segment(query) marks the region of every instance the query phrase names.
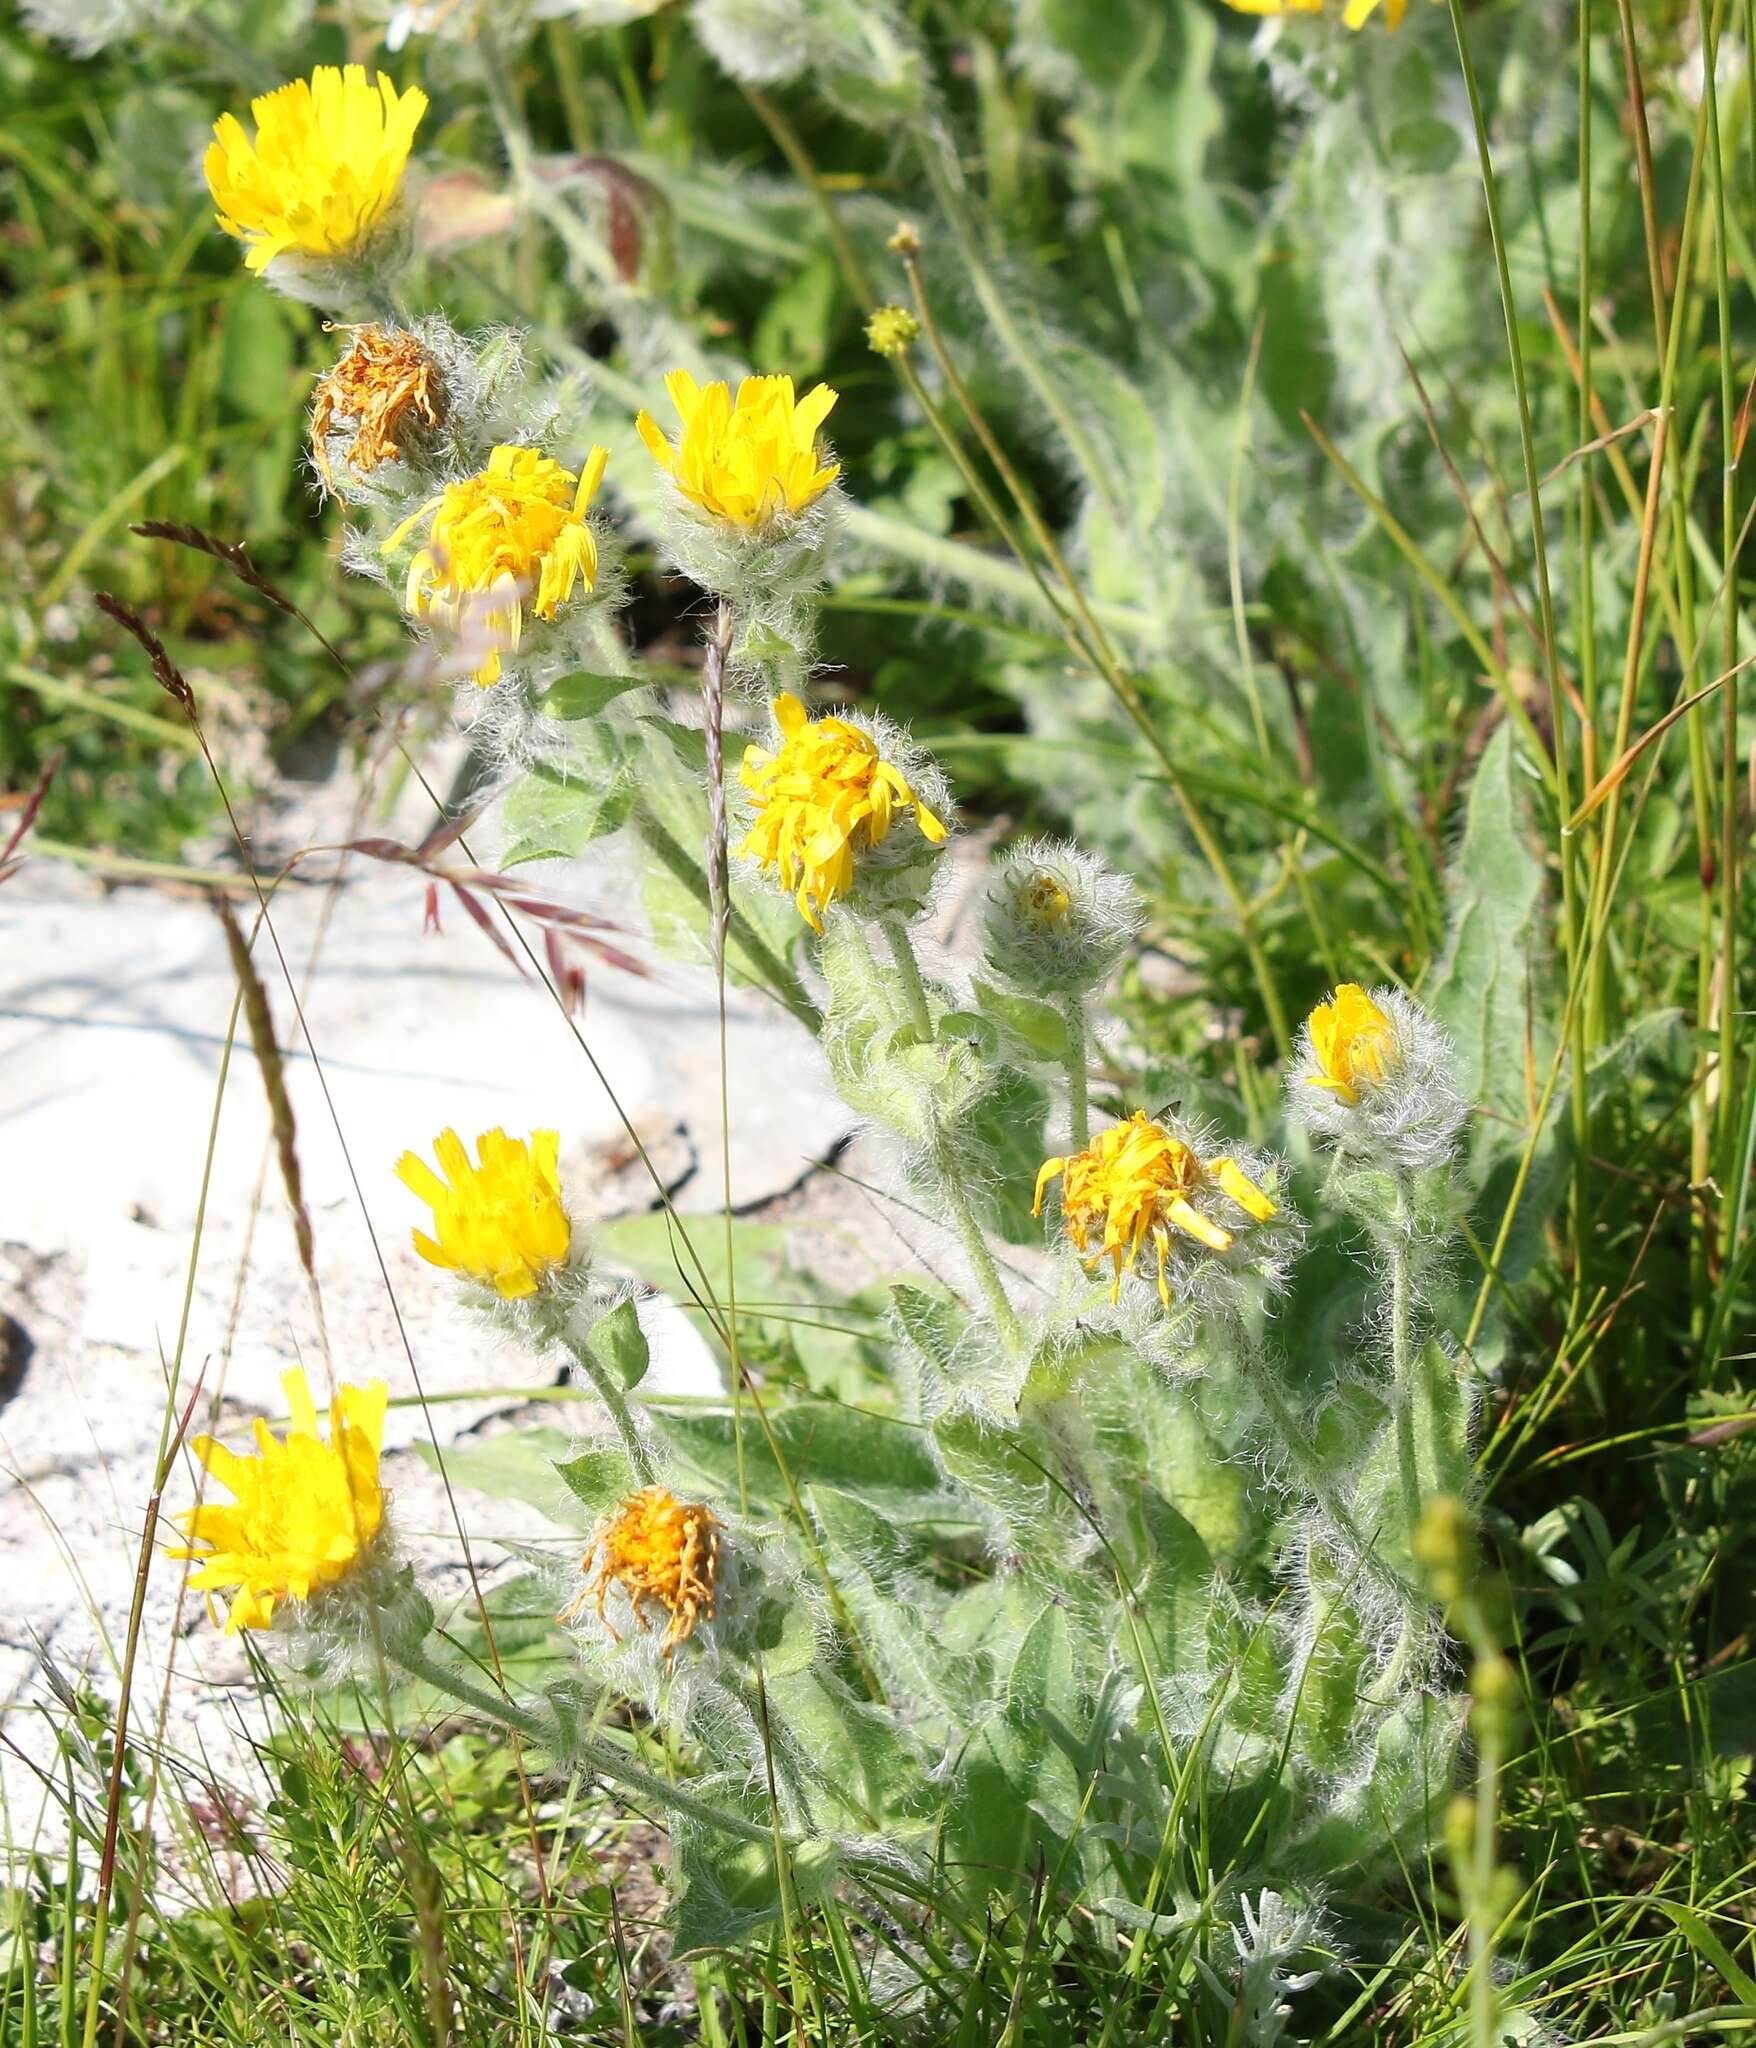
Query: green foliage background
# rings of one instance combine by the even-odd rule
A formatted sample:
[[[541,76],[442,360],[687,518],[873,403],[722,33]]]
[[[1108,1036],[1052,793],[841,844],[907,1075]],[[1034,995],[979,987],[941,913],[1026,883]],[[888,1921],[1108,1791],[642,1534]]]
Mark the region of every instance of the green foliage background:
[[[1346,977],[1414,986],[1459,1039],[1475,1091],[1467,1268],[1452,1275],[1444,1320],[1495,1376],[1480,1446],[1488,1541],[1525,1704],[1505,1801],[1511,2003],[1559,2037],[1705,2038],[1754,2006],[1745,1797],[1756,1722],[1750,1677],[1751,891],[1723,911],[1719,850],[1747,848],[1749,797],[1703,772],[1679,728],[1635,772],[1586,1044],[1536,1114],[1584,988],[1562,925],[1563,812],[1536,762],[1553,729],[1496,255],[1504,255],[1526,371],[1578,801],[1585,724],[1606,766],[1639,563],[1652,408],[1667,397],[1673,449],[1647,633],[1632,663],[1634,735],[1756,646],[1736,593],[1712,605],[1750,493],[1727,465],[1722,363],[1742,396],[1756,343],[1756,135],[1748,73],[1727,67],[1717,173],[1697,146],[1701,21],[1681,3],[1632,10],[1654,160],[1637,177],[1619,16],[1597,0],[1580,95],[1570,6],[1463,6],[1499,181],[1492,236],[1448,10],[1417,5],[1397,36],[1301,20],[1274,42],[1209,0],[925,0],[901,11],[922,58],[879,64],[854,12],[803,6],[825,37],[805,74],[746,93],[729,80],[690,8],[599,32],[556,21],[502,39],[534,170],[510,178],[471,46],[417,38],[393,57],[352,11],[185,10],[88,58],[0,25],[0,280],[8,297],[0,404],[0,788],[19,793],[59,753],[41,837],[92,864],[212,859],[210,785],[138,664],[89,605],[100,587],[146,609],[199,686],[223,756],[241,785],[322,770],[393,708],[436,730],[448,707],[408,700],[401,623],[380,591],[344,578],[300,457],[308,387],[334,348],[313,316],[253,285],[213,224],[194,166],[212,116],[318,61],[365,55],[434,95],[422,151],[454,180],[432,217],[459,238],[422,255],[407,295],[464,325],[517,322],[546,367],[591,373],[583,421],[613,448],[609,503],[635,543],[634,643],[658,665],[692,659],[694,595],[654,568],[655,496],[630,421],[672,362],[697,356],[836,384],[835,442],[858,508],[820,604],[820,650],[836,692],[885,709],[937,750],[975,820],[1072,831],[1139,876],[1152,902],[1146,949],[1119,996],[1133,1053],[1110,1075],[1109,1105],[1243,1098],[1247,1136],[1274,1137],[1277,1027]],[[1163,762],[1058,624],[906,389],[863,343],[864,299],[907,295],[887,238],[900,218],[921,230],[923,278],[952,356],[1072,564],[1240,885],[1258,946],[1192,836]],[[255,1940],[304,1970],[318,1928],[343,1931],[391,2041],[421,1977],[420,1861],[358,1860],[379,1816],[292,1707],[281,1848],[294,1882]],[[1153,2039],[1152,2027],[1225,2023],[1166,2015],[1080,1920],[1050,1911],[1010,1918],[943,1962],[953,2040]],[[1450,1881],[1440,1863],[1382,1889],[1323,2039],[1460,2040]],[[504,1763],[462,1737],[418,1762],[423,1857],[515,1918],[528,1893]],[[558,1821],[574,1876],[567,1966],[632,2039],[691,2038],[625,1988],[642,1980],[588,1858]],[[245,1934],[215,1898],[147,1968],[154,1997],[222,2040],[258,2039],[219,1988]],[[348,687],[283,617],[197,555],[129,537],[140,518],[187,520],[249,549],[353,662]],[[1316,1241],[1286,1321],[1339,1342],[1358,1324],[1361,1284],[1346,1231]],[[780,2039],[798,1985],[715,1963],[704,1980],[719,2039]],[[575,851],[623,813],[581,819],[535,776],[509,799],[516,851]],[[845,1970],[832,1917],[811,1955],[846,2040],[893,2038]],[[779,1325],[768,1333],[776,1384],[872,1383]],[[1565,346],[1590,315],[1604,420],[1584,416]],[[881,1501],[842,1504],[846,1551],[870,1573]],[[102,1709],[82,1700],[68,1727],[102,1764]],[[28,2035],[15,1970],[0,1995],[0,2039]],[[1653,325],[1654,272],[1679,341],[1668,376]],[[1704,898],[1707,957],[1732,963],[1716,1009],[1703,1001]],[[1729,744],[1747,773],[1752,721],[1738,710]],[[1726,1010],[1734,1059],[1708,1086]]]

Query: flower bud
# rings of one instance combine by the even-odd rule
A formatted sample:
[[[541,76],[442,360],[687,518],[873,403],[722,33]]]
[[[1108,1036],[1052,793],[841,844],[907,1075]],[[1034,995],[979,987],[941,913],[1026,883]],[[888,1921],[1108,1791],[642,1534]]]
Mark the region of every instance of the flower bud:
[[[1071,843],[1043,839],[1024,842],[1009,851],[990,884],[982,917],[986,962],[1000,978],[1024,993],[1045,997],[1091,994],[1105,983],[1142,927],[1143,911],[1135,884]]]
[[[869,318],[865,331],[869,348],[884,358],[895,358],[904,355],[922,332],[920,320],[906,308],[892,304],[880,307]]]
[[[1312,1132],[1363,1161],[1396,1171],[1413,1173],[1450,1158],[1467,1110],[1456,1085],[1454,1052],[1450,1040],[1424,1008],[1400,991],[1385,985],[1368,993],[1357,984],[1343,984],[1305,1023],[1287,1084],[1290,1112]]]

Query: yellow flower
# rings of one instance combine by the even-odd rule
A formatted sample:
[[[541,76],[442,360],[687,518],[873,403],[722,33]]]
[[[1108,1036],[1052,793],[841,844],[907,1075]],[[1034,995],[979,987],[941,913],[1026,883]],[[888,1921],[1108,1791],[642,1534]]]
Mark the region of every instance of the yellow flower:
[[[1218,1253],[1229,1248],[1233,1234],[1195,1206],[1195,1199],[1215,1187],[1257,1222],[1271,1220],[1278,1208],[1230,1157],[1202,1161],[1186,1143],[1140,1112],[1103,1132],[1082,1153],[1045,1160],[1037,1180],[1033,1213],[1040,1214],[1048,1182],[1061,1175],[1064,1224],[1089,1268],[1108,1256],[1114,1265],[1111,1301],[1118,1299],[1123,1273],[1130,1272],[1149,1237],[1156,1246],[1158,1289],[1166,1309],[1172,1304],[1165,1270],[1174,1230]]]
[[[413,1152],[403,1154],[396,1174],[433,1212],[434,1236],[413,1232],[414,1249],[431,1264],[492,1285],[501,1298],[510,1300],[534,1295],[550,1270],[568,1257],[572,1231],[558,1183],[558,1132],[535,1130],[527,1143],[494,1128],[477,1138],[480,1166],[474,1164],[455,1130],[447,1128],[433,1141],[443,1179]]]
[[[735,404],[724,380],[701,388],[686,370],[676,370],[666,378],[666,387],[683,425],[681,438],[674,446],[644,409],[637,416],[636,427],[651,453],[689,499],[713,515],[745,528],[757,528],[779,514],[802,512],[829,487],[840,473],[839,465],[820,462],[815,438],[840,394],[820,383],[802,399],[796,399],[790,376],[751,376],[740,383]]]
[[[334,487],[326,447],[327,434],[339,423],[354,422],[356,431],[346,458],[348,469],[362,478],[401,453],[397,436],[405,418],[417,418],[430,428],[438,425],[436,369],[431,357],[413,333],[368,324],[355,328],[349,350],[316,385],[311,423],[313,457],[327,487]]]
[[[1040,870],[1018,887],[1016,900],[1020,911],[1029,922],[1039,927],[1052,929],[1066,923],[1072,908],[1072,898],[1066,887],[1054,875]]]
[[[202,1589],[237,1587],[225,1624],[225,1633],[269,1626],[280,1600],[303,1600],[346,1575],[371,1545],[384,1520],[384,1495],[377,1476],[388,1392],[383,1382],[337,1390],[331,1412],[331,1441],[320,1439],[312,1396],[303,1371],[295,1367],[282,1377],[292,1423],[283,1443],[260,1418],[255,1423],[256,1456],[239,1456],[209,1437],[196,1438],[193,1449],[210,1473],[234,1495],[234,1505],[202,1504],[180,1517],[190,1544],[169,1555],[200,1560],[188,1583]]]
[[[1399,26],[1406,12],[1408,0],[1347,0],[1342,17],[1345,26],[1351,30],[1361,29],[1382,4],[1387,28],[1394,31]],[[1235,11],[1258,16],[1279,16],[1290,13],[1322,14],[1327,0],[1226,0]]]
[[[705,1505],[683,1503],[661,1486],[651,1485],[629,1497],[599,1521],[580,1568],[589,1582],[559,1619],[570,1620],[590,1598],[612,1639],[622,1640],[605,1613],[605,1599],[611,1584],[621,1585],[640,1629],[650,1631],[645,1603],[655,1601],[670,1617],[661,1646],[667,1664],[678,1645],[692,1634],[699,1619],[713,1619],[721,1525]],[[596,1579],[590,1577],[594,1559],[600,1560]]]
[[[385,543],[386,553],[398,546],[421,520],[433,514],[427,542],[409,565],[404,608],[414,617],[432,617],[488,646],[484,657],[472,672],[483,689],[500,680],[502,655],[521,647],[526,612],[551,620],[582,577],[588,591],[595,585],[598,563],[597,545],[585,516],[604,474],[608,451],[594,446],[579,476],[533,448],[496,446],[483,473],[452,484],[407,519]]]
[[[1315,1008],[1308,1021],[1311,1044],[1320,1072],[1308,1076],[1308,1085],[1333,1093],[1350,1108],[1359,1104],[1362,1085],[1373,1088],[1384,1081],[1387,1057],[1395,1052],[1396,1036],[1392,1022],[1359,984],[1344,984],[1335,989],[1332,1000]]]
[[[257,273],[288,251],[314,256],[346,255],[364,239],[394,201],[416,130],[429,102],[417,87],[399,95],[391,81],[381,76],[369,83],[364,66],[318,66],[309,80],[297,80],[251,102],[257,130],[253,141],[230,112],[217,120],[203,167],[223,230],[247,243],[246,266]]]
[[[947,838],[946,826],[918,800],[898,769],[883,758],[872,735],[849,721],[831,716],[812,721],[796,696],[782,692],[770,707],[783,738],[778,752],[751,744],[740,765],[740,780],[761,806],[739,852],[774,870],[783,887],[795,893],[800,914],[819,932],[823,915],[854,883],[856,852],[882,843],[900,814],[912,810],[922,837],[935,846]]]

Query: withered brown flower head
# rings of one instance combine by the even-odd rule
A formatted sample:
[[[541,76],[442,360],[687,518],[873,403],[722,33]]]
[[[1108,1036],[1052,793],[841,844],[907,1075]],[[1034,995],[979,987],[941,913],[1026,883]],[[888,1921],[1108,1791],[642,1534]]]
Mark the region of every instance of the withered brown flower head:
[[[326,444],[329,433],[352,421],[356,430],[345,460],[355,476],[362,478],[402,453],[399,435],[412,416],[431,428],[437,426],[442,399],[436,363],[413,333],[367,324],[352,328],[353,344],[316,387],[311,424],[312,455],[327,488],[334,485]]]
[[[661,1646],[667,1664],[701,1619],[713,1619],[721,1525],[705,1505],[681,1502],[662,1486],[652,1485],[627,1498],[599,1521],[581,1565],[589,1582],[560,1619],[570,1619],[590,1599],[610,1636],[622,1639],[604,1611],[610,1585],[621,1585],[640,1629],[649,1631],[646,1602],[657,1602],[670,1618]],[[595,1578],[591,1576],[594,1560],[599,1563]]]

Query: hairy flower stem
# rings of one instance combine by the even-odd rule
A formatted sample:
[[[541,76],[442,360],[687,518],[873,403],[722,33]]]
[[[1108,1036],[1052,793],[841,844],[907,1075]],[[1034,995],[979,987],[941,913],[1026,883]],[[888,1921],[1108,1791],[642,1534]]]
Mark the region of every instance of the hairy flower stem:
[[[906,922],[899,917],[887,917],[882,920],[884,931],[899,973],[910,1020],[928,1039],[933,1035],[932,1017],[924,982]]]
[[[1398,1470],[1408,1537],[1411,1541],[1421,1518],[1422,1490],[1416,1443],[1414,1371],[1417,1352],[1413,1335],[1413,1295],[1406,1191],[1399,1206],[1401,1226],[1390,1237],[1387,1245],[1390,1267],[1390,1309],[1394,1404]]]
[[[440,1691],[481,1716],[528,1737],[563,1756],[577,1768],[605,1778],[667,1810],[769,1847],[774,1837],[768,1827],[727,1812],[685,1792],[624,1759],[611,1743],[587,1739],[568,1744],[561,1726],[475,1684],[454,1667],[434,1660],[421,1647],[400,1647],[393,1659],[406,1674]]]
[[[703,653],[702,686],[709,811],[706,858],[710,895],[710,941],[715,974],[723,989],[725,941],[729,920],[728,834],[724,778],[723,729],[725,668],[733,638],[733,617],[730,607],[722,601]]]
[[[630,1405],[614,1371],[597,1357],[588,1339],[568,1342],[568,1347],[590,1381],[594,1391],[610,1416],[636,1478],[642,1487],[655,1482],[656,1472],[650,1449],[639,1433]]]
[[[1084,996],[1076,994],[1067,999],[1065,1016],[1068,1040],[1067,1071],[1069,1095],[1070,1144],[1074,1151],[1085,1150],[1090,1140],[1087,1025]]]
[[[1023,1329],[1002,1283],[964,1185],[964,1170],[945,1134],[935,1126],[931,1154],[935,1183],[963,1248],[977,1286],[1007,1349],[1016,1356],[1023,1351]],[[929,1039],[933,1030],[930,1006],[908,925],[899,915],[881,920],[900,978],[910,1020]]]

